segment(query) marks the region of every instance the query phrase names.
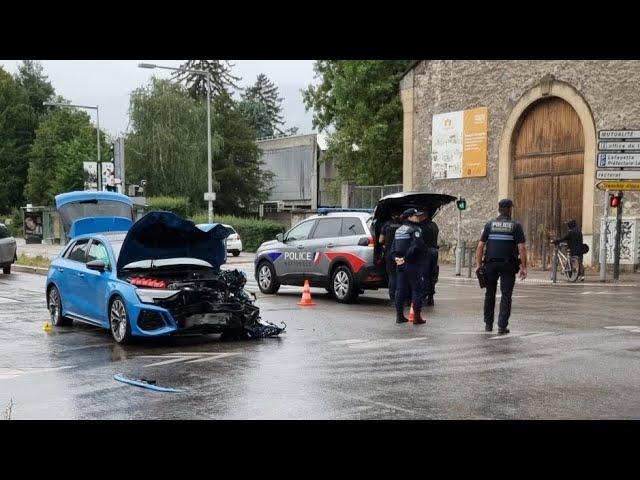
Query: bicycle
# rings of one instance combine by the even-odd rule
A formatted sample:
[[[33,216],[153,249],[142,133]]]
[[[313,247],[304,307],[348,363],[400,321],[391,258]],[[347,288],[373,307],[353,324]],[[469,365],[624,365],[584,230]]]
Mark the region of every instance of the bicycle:
[[[563,242],[556,245],[555,253],[553,258],[552,275],[552,280],[555,281],[558,266],[560,266],[562,272],[568,280],[566,281],[575,282],[580,278],[580,265],[578,257],[569,255],[571,254],[567,250],[566,254],[564,250],[567,246],[567,244]]]

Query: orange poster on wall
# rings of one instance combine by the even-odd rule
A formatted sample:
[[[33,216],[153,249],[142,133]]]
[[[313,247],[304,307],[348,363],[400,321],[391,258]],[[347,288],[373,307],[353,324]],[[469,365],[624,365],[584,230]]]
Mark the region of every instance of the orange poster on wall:
[[[462,167],[462,177],[475,177],[486,176],[487,172],[487,140],[488,118],[488,109],[485,107],[468,110],[464,110],[463,125],[463,144]]]

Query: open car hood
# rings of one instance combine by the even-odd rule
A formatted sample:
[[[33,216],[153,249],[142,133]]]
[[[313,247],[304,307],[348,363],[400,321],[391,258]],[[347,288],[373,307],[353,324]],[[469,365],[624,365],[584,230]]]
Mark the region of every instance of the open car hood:
[[[121,248],[117,264],[118,270],[134,262],[149,260],[156,260],[178,258],[193,258],[207,262],[217,269],[226,262],[226,247],[225,240],[232,231],[220,224],[206,224],[197,226],[194,222],[182,218],[172,212],[150,212],[135,223],[128,231]]]
[[[442,194],[415,192],[400,192],[383,197],[379,200],[374,211],[374,219],[377,231],[383,223],[391,218],[391,214],[393,210],[403,211],[409,208],[415,208],[420,209],[429,213],[432,219],[436,216],[441,207],[456,200],[456,197],[450,195]],[[376,239],[380,232],[375,231]]]

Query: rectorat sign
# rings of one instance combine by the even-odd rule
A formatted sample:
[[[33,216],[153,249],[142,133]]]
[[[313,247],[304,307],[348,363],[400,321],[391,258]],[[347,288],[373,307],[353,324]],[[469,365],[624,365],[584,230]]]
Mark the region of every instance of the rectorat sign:
[[[484,177],[487,173],[487,143],[488,111],[486,107],[482,107],[473,109],[432,115],[432,149],[431,153],[432,165],[432,179],[438,179],[476,177]]]

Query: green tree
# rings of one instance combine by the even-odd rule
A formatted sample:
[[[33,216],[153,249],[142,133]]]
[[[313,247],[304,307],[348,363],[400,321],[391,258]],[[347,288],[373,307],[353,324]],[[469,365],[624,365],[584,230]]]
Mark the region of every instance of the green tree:
[[[30,60],[24,60],[19,66],[16,78],[18,82],[26,91],[28,98],[28,102],[34,113],[39,117],[45,113],[47,107],[42,103],[52,99],[55,94],[55,90],[44,74],[43,68],[41,62]]]
[[[187,69],[204,71],[209,73],[211,77],[211,96],[214,97],[224,93],[228,93],[229,89],[239,89],[237,82],[242,79],[234,75],[231,72],[233,65],[229,61],[223,60],[190,60],[182,64],[180,68]],[[186,72],[176,72],[173,77],[175,79],[186,84],[190,95],[194,98],[206,98],[207,90],[206,79],[203,75]]]
[[[61,107],[49,107],[50,109],[43,115],[36,131],[35,139],[31,149],[27,183],[25,187],[25,196],[30,203],[41,205],[48,205],[52,204],[54,196],[67,191],[81,189],[83,184],[82,162],[97,160],[96,130],[92,123],[88,114],[73,108]],[[105,135],[101,135],[102,142],[101,147],[105,152],[108,147]],[[55,100],[64,103],[64,99],[59,98]]]
[[[206,104],[204,100],[190,97],[187,89],[178,83],[154,78],[150,84],[134,91],[130,99],[130,115],[132,131],[125,140],[128,176],[136,181],[143,179],[147,181],[147,196],[189,197],[193,205],[204,205],[203,194],[207,189],[207,153]],[[267,197],[269,186],[269,176],[261,171],[258,150],[253,138],[253,132],[229,95],[222,91],[212,102],[212,130],[214,185],[218,199],[214,204],[217,211],[224,213],[236,213],[254,210],[259,202]]]
[[[261,73],[257,77],[256,81],[252,86],[248,87],[242,95],[241,109],[256,132],[261,136],[270,136],[284,132],[279,128],[285,123],[281,114],[283,97],[279,97],[278,88],[266,75]]]
[[[23,192],[28,164],[28,155],[32,137],[32,128],[34,123],[33,114],[28,104],[28,96],[23,87],[7,72],[0,67],[0,212],[7,212],[23,203]]]
[[[314,110],[313,127],[328,133],[326,158],[335,161],[340,179],[353,181],[359,184],[379,184],[400,182],[402,177],[402,108],[399,96],[399,80],[411,61],[403,60],[344,60],[340,61],[324,60],[315,62],[314,70],[320,81],[317,85],[310,85],[303,93],[306,110]]]

